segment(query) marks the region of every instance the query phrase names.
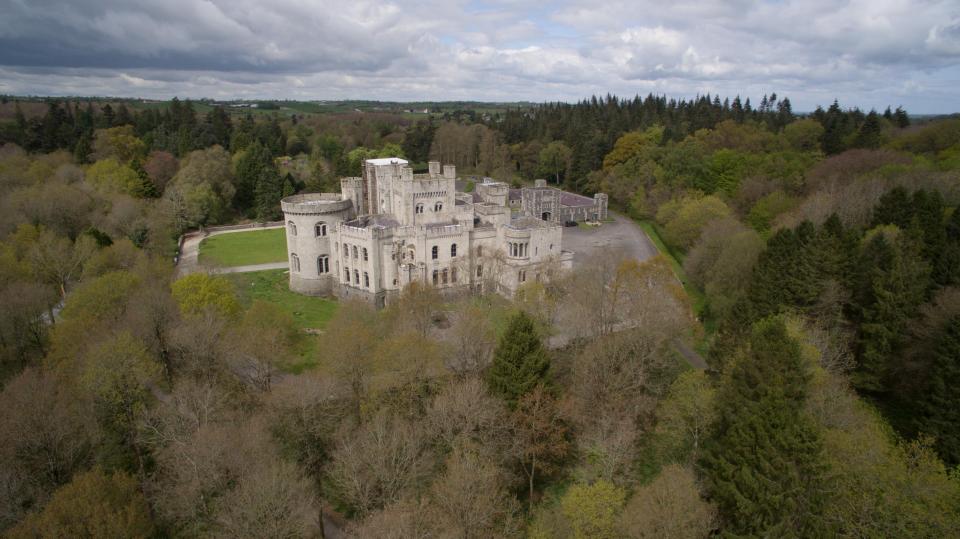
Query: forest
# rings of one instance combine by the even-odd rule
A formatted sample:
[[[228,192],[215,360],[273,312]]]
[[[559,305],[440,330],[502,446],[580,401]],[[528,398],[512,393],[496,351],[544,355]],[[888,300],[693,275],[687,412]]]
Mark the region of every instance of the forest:
[[[789,99],[771,93],[754,105],[747,98],[594,97],[577,103],[503,104],[481,111],[451,107],[421,115],[375,110],[280,114],[174,101],[140,108],[98,100],[11,100],[0,105],[0,486],[0,532],[6,537],[487,537],[576,538],[723,537],[951,537],[960,525],[960,294],[960,118],[917,119],[899,107],[867,112],[833,103],[805,115],[793,112]],[[242,290],[221,274],[195,273],[177,280],[174,266],[180,235],[200,227],[276,219],[281,197],[298,192],[338,190],[340,177],[358,174],[364,158],[401,155],[420,170],[432,159],[456,165],[462,178],[492,177],[521,186],[538,177],[580,194],[608,193],[611,208],[647,229],[661,255],[640,262],[612,252],[542,282],[530,282],[510,301],[495,295],[448,298],[429,286],[411,286],[387,309],[341,302],[326,325],[305,331],[275,302],[241,300]],[[309,369],[292,367],[308,339],[316,340]],[[703,355],[708,369],[688,363],[688,353]]]

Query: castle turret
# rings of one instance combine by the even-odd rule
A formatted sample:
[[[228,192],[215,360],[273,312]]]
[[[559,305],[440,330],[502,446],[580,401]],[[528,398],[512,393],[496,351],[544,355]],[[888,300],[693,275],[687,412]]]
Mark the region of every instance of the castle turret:
[[[434,178],[439,177],[441,173],[441,163],[438,161],[429,161],[428,166],[429,175]]]
[[[324,193],[312,193],[287,197],[280,201],[286,227],[286,242],[290,268],[289,277],[291,290],[308,295],[327,295],[332,293],[336,278],[336,258],[331,251],[330,238],[334,236],[340,223],[354,217],[353,201],[338,194]],[[344,180],[358,180],[360,178],[349,178]]]

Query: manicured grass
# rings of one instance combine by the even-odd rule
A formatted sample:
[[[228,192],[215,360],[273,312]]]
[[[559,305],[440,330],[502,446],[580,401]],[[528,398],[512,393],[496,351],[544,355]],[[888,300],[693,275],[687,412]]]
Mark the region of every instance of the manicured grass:
[[[285,228],[270,229],[228,233],[209,237],[200,242],[199,253],[199,263],[211,263],[221,266],[228,267],[283,262],[287,260],[285,233]]]
[[[291,314],[300,328],[322,329],[334,314],[338,306],[337,302],[327,299],[302,295],[290,291],[288,285],[288,270],[279,269],[245,273],[226,274],[227,278],[234,282],[237,288],[239,299],[245,306],[249,306],[254,300],[260,300],[278,305]]]
[[[255,272],[228,274],[224,275],[235,284],[241,303],[248,308],[256,299],[278,305],[292,316],[300,329],[323,329],[336,312],[339,304],[332,300],[301,295],[290,291],[288,287],[288,270],[279,269]],[[311,334],[303,334],[296,350],[298,359],[284,369],[290,372],[297,373],[317,366],[319,337]]]

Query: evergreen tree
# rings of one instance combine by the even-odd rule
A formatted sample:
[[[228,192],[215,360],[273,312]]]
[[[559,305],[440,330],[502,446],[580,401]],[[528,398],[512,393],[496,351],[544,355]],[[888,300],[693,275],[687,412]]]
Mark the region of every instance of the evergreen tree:
[[[263,170],[273,168],[276,174],[272,156],[267,148],[257,141],[245,149],[237,161],[236,168],[236,191],[234,197],[234,204],[237,209],[246,212],[254,208],[257,196],[257,186],[263,176]],[[272,178],[267,176],[268,181]]]
[[[957,389],[960,384],[960,317],[953,317],[945,325],[932,352],[931,363],[931,374],[926,388],[919,396],[918,408],[920,413],[916,420],[917,431],[934,437],[937,450],[945,462],[951,466],[960,464],[960,401],[960,393]]]
[[[960,211],[954,209],[951,217],[945,227],[944,238],[944,247],[937,260],[934,270],[934,279],[936,283],[942,286],[956,285],[960,284]]]
[[[492,392],[502,397],[512,406],[523,396],[545,382],[550,365],[549,358],[542,344],[532,318],[524,312],[521,311],[511,317],[506,330],[495,351],[492,365],[488,373],[488,382]]]
[[[861,296],[859,308],[862,319],[858,348],[858,366],[852,377],[854,385],[862,390],[880,392],[886,390],[892,360],[899,350],[906,325],[923,302],[930,282],[930,268],[920,255],[920,244],[908,233],[900,232],[895,245],[890,245],[883,233],[876,233],[866,248],[867,256],[865,282],[869,284],[866,293]]]
[[[803,411],[811,376],[804,364],[799,343],[789,336],[784,321],[778,317],[763,320],[754,325],[747,352],[735,360],[718,396],[718,419],[701,463],[707,478],[712,500],[717,503],[725,523],[724,531],[733,536],[782,537],[816,537],[828,535],[823,516],[825,501],[824,487],[826,466],[817,429]]]
[[[858,132],[856,142],[856,146],[862,148],[878,148],[882,141],[882,129],[877,112],[872,110],[866,117]]]
[[[894,120],[897,126],[901,128],[908,127],[911,123],[908,115],[905,110],[901,107],[897,107],[894,113]]]
[[[892,224],[904,230],[910,226],[913,216],[913,206],[911,197],[904,187],[898,186],[881,196],[880,200],[873,211],[873,221],[872,223],[874,227],[886,224]]]

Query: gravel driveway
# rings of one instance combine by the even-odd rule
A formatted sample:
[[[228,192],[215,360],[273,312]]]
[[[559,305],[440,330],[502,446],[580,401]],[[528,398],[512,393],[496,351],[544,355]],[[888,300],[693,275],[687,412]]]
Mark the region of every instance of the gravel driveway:
[[[609,250],[642,260],[655,256],[658,252],[655,246],[640,227],[629,218],[611,211],[609,214],[613,221],[604,223],[596,227],[579,226],[575,227],[564,227],[563,232],[563,250],[574,251],[574,267],[585,262],[602,251]]]

